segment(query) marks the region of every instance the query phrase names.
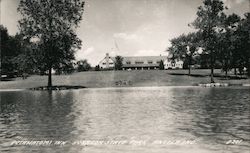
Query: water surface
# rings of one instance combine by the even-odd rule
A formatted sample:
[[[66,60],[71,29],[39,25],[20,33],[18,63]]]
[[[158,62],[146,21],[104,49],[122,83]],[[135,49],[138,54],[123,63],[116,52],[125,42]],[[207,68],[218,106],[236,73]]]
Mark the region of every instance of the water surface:
[[[249,153],[250,145],[250,92],[249,88],[211,88],[189,87],[144,87],[136,88],[111,88],[89,89],[62,91],[10,91],[0,92],[0,142],[1,148],[0,152],[15,153],[31,153],[36,152],[41,153],[46,152],[55,153],[59,152],[76,153],[82,153],[117,152],[122,153],[126,152],[147,153],[155,152],[159,153],[192,152],[206,153],[211,152],[219,153],[223,152],[230,153]],[[61,141],[68,142],[64,145],[33,146],[29,145],[12,145],[15,140],[41,141],[42,140]],[[82,142],[87,141],[105,142],[106,144],[95,144],[86,146],[74,143],[77,142]],[[126,142],[123,144],[108,144],[108,142],[121,141]],[[226,144],[232,142],[229,140],[240,140],[238,144]],[[189,145],[183,142],[195,142]],[[175,142],[175,144],[170,144],[170,142]],[[165,142],[160,145],[159,142]]]

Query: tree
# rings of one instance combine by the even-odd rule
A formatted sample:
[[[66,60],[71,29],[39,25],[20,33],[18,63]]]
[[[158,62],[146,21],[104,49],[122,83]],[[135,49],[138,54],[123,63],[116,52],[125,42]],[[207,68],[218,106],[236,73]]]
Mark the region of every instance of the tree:
[[[188,65],[188,74],[191,75],[191,65],[193,62],[193,60],[194,56],[198,54],[198,51],[201,45],[200,37],[201,37],[199,32],[193,32],[186,35],[183,34],[178,37],[171,40],[171,44],[173,45],[169,48],[170,53],[174,55],[173,57],[181,59],[185,61]]]
[[[1,62],[1,74],[4,73],[8,73],[6,72],[11,71],[10,68],[12,64],[10,60],[10,59],[13,55],[13,53],[11,53],[9,47],[10,49],[9,42],[10,36],[9,36],[7,28],[3,27],[5,26],[0,25],[0,42],[1,60],[0,64]]]
[[[22,19],[19,20],[19,24],[21,32],[25,40],[32,41],[37,41],[39,48],[34,53],[37,59],[36,60],[42,65],[42,69],[48,70],[48,87],[52,87],[52,68],[56,67],[58,64],[68,62],[74,60],[74,54],[75,50],[80,48],[81,42],[77,36],[76,37],[75,31],[81,20],[83,12],[84,4],[84,0],[21,0],[20,1],[18,8],[18,10],[22,15]]]
[[[28,74],[35,73],[36,69],[36,64],[38,65],[35,60],[36,58],[34,57],[33,50],[36,49],[36,45],[32,43],[23,42],[19,37],[19,42],[23,43],[22,44],[19,49],[20,49],[20,53],[15,57],[13,59],[13,63],[14,63],[17,70],[19,74],[23,74],[26,73]]]
[[[247,73],[249,77],[250,75],[250,29],[250,13],[246,13],[244,18],[239,22],[239,25],[236,31],[237,43],[238,44],[236,48],[237,52],[235,52],[235,56],[239,57],[238,58],[238,66],[241,71],[245,66],[247,69]]]
[[[221,62],[222,66],[222,69],[225,73],[226,78],[228,74],[228,71],[235,67],[236,70],[237,60],[238,62],[237,49],[236,51],[238,43],[237,42],[236,32],[240,18],[238,15],[234,14],[228,16],[224,15],[222,17],[222,28],[218,31],[217,38],[217,48],[219,49],[218,52],[218,58]]]
[[[87,60],[79,60],[81,61],[77,61],[76,65],[77,63],[77,70],[78,72],[87,71],[91,69],[91,65],[89,64]]]
[[[54,67],[55,71],[55,72],[57,75],[66,74],[70,74],[74,72],[75,70],[74,66],[74,62],[73,62],[69,61],[71,62],[66,62],[62,64],[63,63],[61,63]]]
[[[197,16],[197,17],[193,23],[192,24],[194,27],[200,31],[202,35],[202,39],[204,43],[204,48],[206,53],[210,55],[210,59],[211,77],[211,81],[213,84],[214,80],[213,76],[214,74],[215,52],[218,51],[216,47],[216,32],[220,27],[221,23],[221,19],[223,16],[224,5],[222,1],[220,0],[204,0],[202,6],[198,7]]]
[[[123,62],[122,64],[123,60],[123,57],[119,56],[116,56],[115,59],[115,70],[122,70]]]
[[[1,59],[1,72],[7,74],[13,74],[17,72],[18,71],[16,62],[15,58],[20,55],[23,49],[23,45],[20,38],[18,34],[17,34],[14,36],[10,36],[7,29],[1,25],[0,24],[0,29],[1,35],[0,39]]]
[[[164,63],[162,59],[159,64],[159,68],[160,70],[164,70]]]

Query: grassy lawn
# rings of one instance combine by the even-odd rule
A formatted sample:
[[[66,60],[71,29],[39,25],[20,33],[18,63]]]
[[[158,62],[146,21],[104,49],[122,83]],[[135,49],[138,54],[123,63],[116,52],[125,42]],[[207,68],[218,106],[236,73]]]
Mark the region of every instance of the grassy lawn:
[[[203,75],[198,77],[183,75],[177,75],[180,74],[187,74],[189,70],[135,70],[133,71],[92,71],[86,72],[74,73],[70,75],[53,75],[52,80],[53,78],[53,85],[57,85],[84,86],[90,88],[126,86],[184,86],[193,85],[199,83],[210,83],[210,78],[208,75],[210,74],[210,70],[192,70],[191,73],[198,75]],[[43,76],[33,75],[24,80],[18,78],[13,81],[0,81],[0,89],[15,89],[32,88],[40,86],[47,86],[47,76]],[[215,82],[222,82],[234,84],[250,83],[250,79],[236,79],[226,80],[219,77],[215,77]],[[215,75],[222,75],[220,70],[215,70]]]

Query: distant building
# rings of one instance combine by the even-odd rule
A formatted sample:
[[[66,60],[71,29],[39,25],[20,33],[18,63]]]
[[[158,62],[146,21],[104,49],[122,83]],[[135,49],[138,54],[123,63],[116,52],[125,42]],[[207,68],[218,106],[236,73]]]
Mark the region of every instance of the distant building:
[[[135,70],[139,69],[141,70],[146,69],[150,70],[148,69],[159,69],[159,66],[162,59],[163,63],[166,59],[167,61],[167,56],[132,56],[128,57],[123,57],[123,69],[125,70],[130,69],[134,70],[135,68]]]
[[[166,56],[124,56],[123,59],[123,70],[142,70],[159,69],[160,61],[162,60],[164,64],[164,68],[167,69],[182,69],[183,67],[183,61],[177,59],[173,61]],[[107,53],[104,59],[102,59],[99,63],[100,68],[103,69],[114,69],[115,63],[115,57],[110,57],[108,53]]]
[[[110,57],[108,53],[106,53],[106,55],[104,59],[99,62],[99,65],[101,69],[113,69],[115,65],[115,57]]]
[[[174,61],[168,58],[168,59],[164,61],[164,68],[167,69],[183,69],[183,64],[184,62],[183,61],[179,59],[175,59]]]

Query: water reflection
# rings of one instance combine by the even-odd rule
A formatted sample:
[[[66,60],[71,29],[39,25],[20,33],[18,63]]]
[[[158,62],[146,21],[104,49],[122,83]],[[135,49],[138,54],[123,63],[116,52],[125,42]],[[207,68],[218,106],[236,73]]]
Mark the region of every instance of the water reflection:
[[[37,91],[0,92],[1,99],[0,108],[0,143],[3,147],[0,151],[12,152],[16,153],[23,152],[68,152],[72,153],[89,152],[179,152],[247,152],[249,148],[250,120],[249,88],[213,88],[215,89],[187,87],[183,88],[173,87],[161,87],[147,88],[88,89],[67,91],[55,91],[51,92]],[[71,142],[85,140],[147,140],[147,142],[151,142],[155,140],[189,140],[194,139],[199,142],[195,145],[186,145],[182,146],[168,145],[159,146],[150,144],[140,146],[122,145],[111,145],[90,146],[86,147],[73,145],[40,147],[14,146],[9,146],[9,142],[19,139],[21,137],[30,140],[59,140]],[[238,145],[226,145],[226,142],[231,139],[240,139],[245,142]]]
[[[20,138],[30,140],[66,140],[71,138],[72,136],[71,132],[76,128],[73,125],[74,115],[70,119],[66,116],[72,112],[72,107],[73,101],[72,92],[42,92],[36,91],[31,93],[27,91],[23,92],[19,92],[11,93],[5,92],[1,93],[1,119],[0,128],[2,135],[2,142],[5,143],[12,141],[16,138]],[[15,147],[14,150],[19,149],[18,147]],[[25,149],[25,147],[21,147],[21,149]]]

